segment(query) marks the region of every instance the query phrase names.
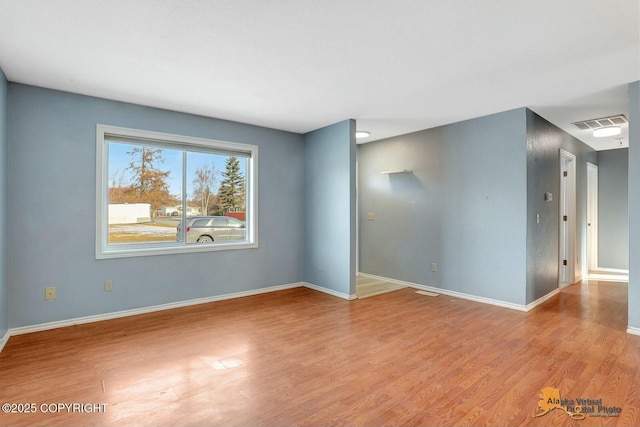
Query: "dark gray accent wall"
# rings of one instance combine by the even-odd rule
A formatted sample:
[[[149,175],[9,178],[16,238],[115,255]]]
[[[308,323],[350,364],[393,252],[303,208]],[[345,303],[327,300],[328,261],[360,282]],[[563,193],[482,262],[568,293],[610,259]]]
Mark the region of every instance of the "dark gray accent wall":
[[[304,139],[302,135],[203,117],[10,83],[8,93],[9,110],[8,131],[8,185],[11,190],[7,196],[8,232],[9,327],[17,327],[232,293],[297,282],[303,280],[304,248],[303,226]],[[252,249],[99,260],[95,260],[96,193],[96,123],[259,145],[258,186],[259,249]],[[48,286],[57,286],[57,300],[44,301],[44,288]],[[104,293],[104,282],[107,278],[113,280],[113,292]]]
[[[521,305],[525,304],[526,262],[526,159],[525,108],[505,112],[358,146],[359,186],[360,268],[362,272]],[[380,172],[408,169],[410,173],[384,174]],[[431,263],[437,263],[437,271],[432,272]],[[375,215],[375,221],[367,220],[370,213]]]
[[[526,164],[527,178],[527,282],[526,303],[530,303],[558,288],[559,231],[559,195],[560,185],[559,176],[560,148],[576,156],[576,208],[576,276],[580,278],[582,265],[586,256],[587,162],[597,163],[597,153],[585,144],[563,131],[533,112],[527,109],[527,127],[526,134],[527,160]],[[545,191],[553,194],[552,203],[544,200]],[[536,221],[536,214],[540,214],[540,223]]]
[[[629,300],[628,304],[629,322],[630,327],[636,328],[636,332],[640,332],[640,190],[640,143],[640,80],[629,84],[629,140],[628,163],[628,174],[629,202]]]
[[[7,266],[7,218],[6,214],[7,208],[7,168],[8,164],[7,155],[7,94],[8,82],[2,69],[0,69],[0,340],[4,337],[9,327],[8,314]]]
[[[305,214],[304,239],[304,281],[331,290],[346,296],[355,294],[355,130],[355,121],[347,120],[306,134],[304,143],[305,153],[305,171],[304,176],[305,198],[304,210]]]
[[[598,186],[599,190],[598,205],[598,264],[602,268],[628,269],[629,251],[628,180],[628,149],[607,150],[598,152]]]

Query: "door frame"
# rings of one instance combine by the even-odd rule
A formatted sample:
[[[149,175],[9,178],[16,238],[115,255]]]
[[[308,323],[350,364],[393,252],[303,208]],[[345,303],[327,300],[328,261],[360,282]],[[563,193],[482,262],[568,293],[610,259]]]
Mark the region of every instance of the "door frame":
[[[589,273],[598,270],[598,166],[587,161],[587,250],[585,267],[583,275],[587,278]]]
[[[559,246],[558,269],[558,286],[562,288],[568,285],[576,282],[577,263],[576,248],[576,156],[566,150],[560,149],[559,164],[560,193],[559,206]],[[563,220],[566,214],[567,219]],[[563,264],[566,259],[566,265]]]

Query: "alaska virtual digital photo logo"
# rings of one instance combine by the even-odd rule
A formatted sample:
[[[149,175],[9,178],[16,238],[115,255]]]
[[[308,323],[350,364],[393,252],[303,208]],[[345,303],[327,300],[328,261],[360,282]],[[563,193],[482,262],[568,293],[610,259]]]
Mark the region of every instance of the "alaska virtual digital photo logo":
[[[544,388],[539,396],[540,400],[538,406],[541,412],[533,416],[534,418],[545,415],[556,409],[563,411],[570,417],[575,420],[582,420],[588,417],[618,417],[623,409],[617,406],[605,406],[601,398],[595,399],[581,398],[571,399],[561,398],[559,389],[550,387]]]

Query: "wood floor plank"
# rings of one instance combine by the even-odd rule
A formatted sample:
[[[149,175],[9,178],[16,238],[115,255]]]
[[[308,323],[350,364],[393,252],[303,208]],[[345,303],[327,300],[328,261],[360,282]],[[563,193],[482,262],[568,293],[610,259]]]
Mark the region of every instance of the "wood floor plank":
[[[97,413],[60,412],[0,413],[0,425],[266,425],[340,425],[358,426],[381,425],[638,425],[640,421],[640,337],[626,334],[627,286],[622,283],[591,281],[568,286],[551,299],[528,313],[447,297],[426,298],[407,288],[364,300],[347,301],[302,288],[12,337],[0,355],[0,401],[41,405],[81,403],[106,404],[106,411]],[[545,386],[558,389],[563,398],[601,398],[605,405],[622,407],[619,417],[590,417],[578,422],[558,408],[537,419],[539,396]]]

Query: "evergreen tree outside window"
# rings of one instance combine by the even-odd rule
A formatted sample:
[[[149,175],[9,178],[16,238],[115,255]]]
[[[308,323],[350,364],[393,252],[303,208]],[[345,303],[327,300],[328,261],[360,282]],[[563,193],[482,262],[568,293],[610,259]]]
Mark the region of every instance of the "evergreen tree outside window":
[[[222,175],[224,179],[221,183],[218,195],[218,200],[220,208],[219,213],[222,215],[229,212],[245,211],[245,179],[240,167],[240,163],[236,157],[231,157],[226,160],[226,168]]]

